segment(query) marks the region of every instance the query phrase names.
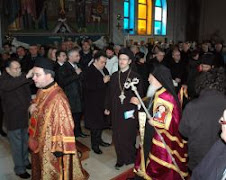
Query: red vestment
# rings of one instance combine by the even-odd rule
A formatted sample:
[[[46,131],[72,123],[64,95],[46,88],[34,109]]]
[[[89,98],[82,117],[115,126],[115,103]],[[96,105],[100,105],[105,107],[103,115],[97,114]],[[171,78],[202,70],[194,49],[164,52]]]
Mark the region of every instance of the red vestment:
[[[73,133],[74,125],[69,104],[67,99],[64,93],[60,87],[56,83],[47,89],[40,89],[37,94],[37,96],[33,103],[37,104],[37,111],[34,112],[31,117],[29,129],[30,140],[29,146],[33,151],[31,155],[32,165],[32,180],[84,180],[88,179],[88,174],[84,170],[81,165],[76,148],[75,142],[74,131]],[[53,154],[57,152],[63,156],[57,157]]]
[[[161,88],[160,90],[156,92],[153,102],[153,114],[155,114],[160,106],[164,106],[166,110],[164,116],[164,121],[160,120],[157,118],[153,118],[153,124],[163,137],[165,141],[170,152],[175,159],[176,162],[179,167],[179,169],[174,165],[171,158],[167,152],[166,149],[159,136],[155,131],[153,137],[147,141],[151,141],[151,147],[146,160],[143,154],[145,154],[143,145],[140,146],[135,163],[134,171],[137,175],[142,177],[147,180],[181,180],[181,174],[184,178],[188,175],[187,168],[187,149],[186,142],[182,138],[178,130],[181,117],[181,111],[179,106],[175,99],[165,88]]]

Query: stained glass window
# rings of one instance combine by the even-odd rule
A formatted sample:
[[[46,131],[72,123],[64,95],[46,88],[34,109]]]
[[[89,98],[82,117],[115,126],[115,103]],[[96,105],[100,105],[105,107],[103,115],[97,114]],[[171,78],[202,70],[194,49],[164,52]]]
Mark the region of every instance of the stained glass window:
[[[152,31],[152,0],[138,0],[138,16],[137,20],[138,20],[137,26],[138,34],[142,35],[146,35],[146,34],[150,35],[152,33],[151,29]]]
[[[124,29],[127,33],[134,34],[134,20],[135,16],[134,18],[135,14],[135,0],[124,0]]]
[[[166,35],[166,31],[167,17],[167,4],[166,0],[155,0],[155,9],[154,26],[154,35]]]

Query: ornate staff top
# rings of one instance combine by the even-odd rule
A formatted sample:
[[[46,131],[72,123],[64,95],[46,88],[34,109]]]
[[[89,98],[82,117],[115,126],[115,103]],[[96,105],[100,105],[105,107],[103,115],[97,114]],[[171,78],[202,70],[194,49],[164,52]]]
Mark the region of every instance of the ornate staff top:
[[[135,85],[139,83],[139,79],[137,78],[133,78],[131,81],[131,78],[128,78],[127,82],[125,82],[124,86],[127,90],[128,88],[129,90],[130,86],[133,91],[138,89],[137,88]]]
[[[144,110],[148,117],[148,119],[152,118],[146,107],[143,102],[137,90],[137,87],[135,85],[139,83],[139,79],[137,78],[133,78],[131,81],[130,77],[124,85],[125,88],[128,89],[131,87],[131,88],[134,92],[139,100]],[[179,171],[180,172],[180,169],[178,165],[175,160],[175,159],[172,155],[163,137],[156,127],[154,125],[153,128],[154,128],[156,132],[159,136],[166,149],[167,152],[171,158],[173,163]],[[179,173],[182,179],[185,180],[185,179],[181,173],[180,173]],[[143,133],[144,135],[144,132]]]

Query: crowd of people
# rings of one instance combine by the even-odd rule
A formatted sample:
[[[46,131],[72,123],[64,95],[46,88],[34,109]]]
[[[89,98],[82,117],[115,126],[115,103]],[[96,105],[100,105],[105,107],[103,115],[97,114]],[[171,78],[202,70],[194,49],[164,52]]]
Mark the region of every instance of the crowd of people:
[[[82,167],[77,151],[75,142],[77,137],[85,138],[89,136],[83,132],[80,121],[84,120],[85,128],[90,129],[91,147],[95,154],[103,154],[102,148],[112,145],[102,140],[102,131],[107,128],[112,129],[112,139],[116,154],[115,170],[125,165],[134,164],[135,179],[179,180],[184,179],[207,179],[203,165],[210,163],[212,149],[220,146],[226,148],[219,138],[221,127],[218,122],[221,118],[223,141],[225,132],[223,112],[226,108],[226,99],[225,94],[226,90],[225,61],[223,51],[223,44],[218,42],[214,43],[206,42],[199,44],[188,42],[180,42],[176,44],[158,43],[153,44],[135,43],[127,47],[116,45],[109,43],[104,49],[100,49],[93,44],[91,39],[84,39],[79,43],[75,43],[70,40],[63,42],[59,46],[31,44],[27,50],[24,46],[12,47],[10,43],[4,43],[0,58],[0,98],[1,102],[0,113],[0,135],[8,137],[14,163],[15,174],[24,179],[30,178],[30,174],[25,169],[32,169],[32,180],[47,179],[88,179],[89,175]],[[139,114],[142,110],[150,113],[143,130],[139,132],[140,138],[139,147],[135,147],[137,134],[139,130]],[[125,82],[136,80],[137,91],[144,102],[147,109],[141,106],[142,104],[131,88],[125,88]],[[220,171],[214,172],[210,171],[211,177],[216,176],[220,179],[225,176],[226,163],[221,163]],[[218,162],[214,161],[210,166],[217,166]],[[31,153],[31,163],[28,157],[29,149]],[[3,130],[5,125],[7,132]],[[196,170],[200,168],[203,172]]]

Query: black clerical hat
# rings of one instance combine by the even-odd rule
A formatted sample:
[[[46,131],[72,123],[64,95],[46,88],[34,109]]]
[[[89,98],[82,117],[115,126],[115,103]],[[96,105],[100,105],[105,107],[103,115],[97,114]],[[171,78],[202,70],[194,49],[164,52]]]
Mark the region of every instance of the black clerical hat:
[[[202,55],[201,60],[201,64],[211,65],[212,66],[214,62],[214,54],[210,53],[206,53]]]
[[[131,50],[127,48],[124,48],[120,50],[118,56],[121,56],[119,55],[124,54],[128,56],[130,60],[131,59],[133,61],[135,61],[135,57]]]
[[[35,60],[34,67],[39,67],[44,69],[51,70],[53,71],[54,69],[54,65],[53,61],[50,60],[46,58],[42,57],[39,57]]]

